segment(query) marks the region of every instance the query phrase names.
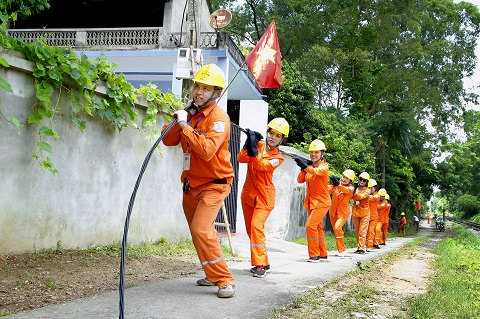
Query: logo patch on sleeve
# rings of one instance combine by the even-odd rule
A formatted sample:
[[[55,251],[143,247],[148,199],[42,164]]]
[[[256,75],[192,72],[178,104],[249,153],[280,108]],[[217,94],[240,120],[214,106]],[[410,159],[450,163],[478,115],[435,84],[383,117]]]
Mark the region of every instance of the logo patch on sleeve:
[[[279,159],[273,159],[271,160],[270,161],[271,165],[274,167],[278,166],[279,164],[280,166],[280,162]]]
[[[214,122],[213,128],[215,132],[220,133],[225,132],[225,122]]]

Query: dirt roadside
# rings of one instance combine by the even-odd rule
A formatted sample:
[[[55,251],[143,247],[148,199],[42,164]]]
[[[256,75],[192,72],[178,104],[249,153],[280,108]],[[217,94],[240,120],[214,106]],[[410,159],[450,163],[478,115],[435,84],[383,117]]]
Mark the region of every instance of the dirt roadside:
[[[105,292],[118,290],[120,258],[108,256],[92,252],[64,251],[45,254],[27,254],[4,256],[0,256],[0,313],[14,313],[38,308],[53,304],[63,303],[77,299],[95,295]],[[428,241],[428,245],[414,254],[397,257],[391,265],[379,260],[375,272],[367,272],[362,275],[363,280],[379,287],[385,287],[386,294],[391,297],[386,297],[385,308],[394,301],[399,292],[418,293],[423,291],[428,285],[428,278],[432,270],[429,265],[434,256],[429,251],[429,245],[440,236],[445,236],[448,232],[442,233],[434,232],[435,238]],[[193,275],[202,269],[196,256],[156,256],[134,259],[127,262],[125,278],[125,287],[130,287],[153,283],[161,280]],[[349,287],[340,281],[332,294],[339,293]],[[431,236],[429,231],[420,231],[418,237]],[[390,294],[387,289],[392,289]]]

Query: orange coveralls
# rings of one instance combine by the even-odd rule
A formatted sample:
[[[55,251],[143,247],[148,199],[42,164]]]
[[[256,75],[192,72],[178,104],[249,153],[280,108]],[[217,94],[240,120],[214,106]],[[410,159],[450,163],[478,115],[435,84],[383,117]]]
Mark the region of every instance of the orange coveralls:
[[[388,233],[389,222],[390,218],[389,217],[391,206],[391,205],[387,200],[387,207],[385,211],[382,227],[382,236],[380,239],[380,244],[385,245],[387,239]]]
[[[192,116],[188,115],[188,121],[189,125],[182,130],[177,123],[163,138],[163,143],[167,146],[175,146],[180,143],[185,156],[190,156],[190,169],[183,171],[181,177],[182,183],[187,177],[190,184],[190,190],[184,194],[182,203],[185,215],[196,251],[207,278],[218,286],[224,286],[234,283],[234,278],[229,270],[221,249],[214,223],[220,208],[224,200],[230,192],[234,172],[230,160],[231,155],[228,149],[228,144],[230,137],[230,119],[226,113],[213,101]],[[167,123],[162,130],[166,129]]]
[[[366,237],[370,218],[369,199],[369,187],[358,187],[354,193],[353,197],[354,201],[352,216],[356,235],[357,243],[358,250],[365,250],[366,242]]]
[[[347,221],[350,216],[350,210],[349,201],[353,198],[354,187],[351,183],[345,186],[341,184],[339,186],[329,185],[330,192],[333,196],[329,213],[330,220],[332,225],[336,240],[336,244],[338,252],[340,253],[346,250],[346,247],[344,241],[344,235],[343,226]]]
[[[379,201],[377,209],[378,211],[378,220],[375,229],[374,247],[375,246],[380,245],[383,234],[382,235],[383,230],[383,226],[385,218],[385,214],[386,214],[388,208],[387,206],[388,202],[384,199],[385,200]]]
[[[375,236],[375,231],[377,223],[379,219],[378,206],[378,201],[380,196],[375,192],[376,193],[369,195],[369,200],[370,218],[367,233],[367,238],[366,245],[368,249],[373,249],[374,242]]]
[[[265,141],[259,141],[257,145],[258,153],[257,157],[249,157],[247,151],[243,147],[236,159],[241,163],[248,163],[246,179],[241,194],[241,201],[247,233],[250,239],[251,262],[252,266],[265,266],[269,265],[268,256],[266,246],[266,237],[264,231],[265,223],[269,216],[275,205],[276,191],[272,180],[274,171],[283,163],[284,159],[277,148],[264,153],[265,145]]]
[[[404,235],[406,234],[406,227],[407,221],[405,216],[403,216],[400,220],[400,227],[399,225],[398,231]]]
[[[304,206],[307,210],[308,218],[306,225],[306,232],[309,257],[325,257],[328,255],[327,250],[322,221],[326,215],[331,204],[330,193],[328,187],[328,175],[329,171],[328,164],[322,159],[315,168],[310,164],[304,171],[300,171],[297,178],[298,183],[302,183],[306,182],[307,186],[306,195],[304,202]]]

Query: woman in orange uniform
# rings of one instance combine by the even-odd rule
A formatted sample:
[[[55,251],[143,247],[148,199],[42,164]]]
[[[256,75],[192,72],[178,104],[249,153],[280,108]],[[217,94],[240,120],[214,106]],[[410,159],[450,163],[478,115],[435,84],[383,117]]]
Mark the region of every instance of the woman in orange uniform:
[[[330,221],[335,235],[337,250],[336,256],[341,257],[345,257],[345,253],[346,247],[344,241],[344,234],[343,227],[350,216],[350,210],[349,201],[353,198],[354,186],[352,182],[355,177],[354,171],[348,169],[343,172],[341,180],[339,182],[337,177],[331,176],[332,184],[329,185],[330,193],[333,194],[331,206],[329,212]]]
[[[284,138],[288,137],[289,131],[289,126],[287,121],[282,118],[274,118],[267,126],[267,136],[266,141],[261,141],[262,137],[258,132],[253,132],[247,129],[247,139],[244,147],[237,156],[239,163],[248,163],[246,180],[241,193],[241,201],[247,233],[250,239],[251,262],[252,266],[251,271],[254,277],[263,278],[270,267],[266,246],[266,238],[264,233],[265,223],[274,207],[276,194],[273,182],[273,172],[283,163],[284,159],[280,153],[278,148]]]
[[[382,231],[382,235],[380,239],[380,245],[386,245],[387,235],[388,237],[388,232],[390,217],[390,210],[391,208],[390,197],[388,193],[385,196],[385,200],[387,201],[386,208],[383,218]]]
[[[301,157],[296,157],[295,160],[301,169],[297,179],[298,183],[307,183],[307,189],[306,197],[304,201],[304,206],[307,210],[308,214],[308,219],[306,225],[306,233],[308,246],[309,262],[318,262],[322,259],[326,259],[328,255],[324,233],[322,220],[326,215],[329,209],[331,202],[328,181],[329,168],[324,158],[324,154],[326,150],[325,144],[320,140],[316,139],[310,145],[309,149],[311,164]]]
[[[368,183],[368,187],[371,193],[369,199],[370,218],[367,232],[366,251],[369,252],[373,251],[374,245],[375,233],[376,225],[378,221],[379,217],[378,210],[378,204],[379,196],[376,191],[377,183],[375,179],[370,179]]]
[[[377,209],[378,213],[378,220],[375,229],[375,235],[373,248],[378,249],[380,249],[379,245],[380,245],[383,234],[382,233],[383,225],[385,217],[385,215],[387,212],[388,206],[387,208],[388,202],[384,199],[387,194],[385,189],[381,188],[378,192],[379,197]]]
[[[366,246],[366,237],[368,229],[370,214],[369,202],[370,190],[368,187],[368,182],[371,176],[366,172],[362,172],[359,176],[358,186],[353,195],[354,202],[352,216],[356,235],[357,243],[357,251],[354,253],[361,254],[365,254]]]

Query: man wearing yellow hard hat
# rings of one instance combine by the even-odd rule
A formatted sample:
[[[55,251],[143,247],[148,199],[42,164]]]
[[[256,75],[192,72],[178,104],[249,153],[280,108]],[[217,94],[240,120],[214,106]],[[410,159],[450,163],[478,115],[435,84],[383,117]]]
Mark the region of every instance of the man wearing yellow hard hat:
[[[219,107],[216,102],[225,86],[225,77],[223,72],[216,64],[209,64],[200,68],[193,79],[194,85],[192,92],[192,107],[188,110],[178,110],[174,113],[177,123],[163,138],[163,143],[167,146],[176,146],[180,143],[183,151],[183,171],[181,175],[181,180],[183,184],[183,209],[197,253],[207,278],[196,281],[198,286],[218,286],[217,297],[222,298],[229,298],[235,294],[235,288],[233,275],[229,270],[221,249],[214,223],[221,205],[230,192],[234,171],[230,161],[231,154],[228,149],[228,145],[230,138],[230,119],[226,112]],[[169,125],[165,124],[163,131]]]

